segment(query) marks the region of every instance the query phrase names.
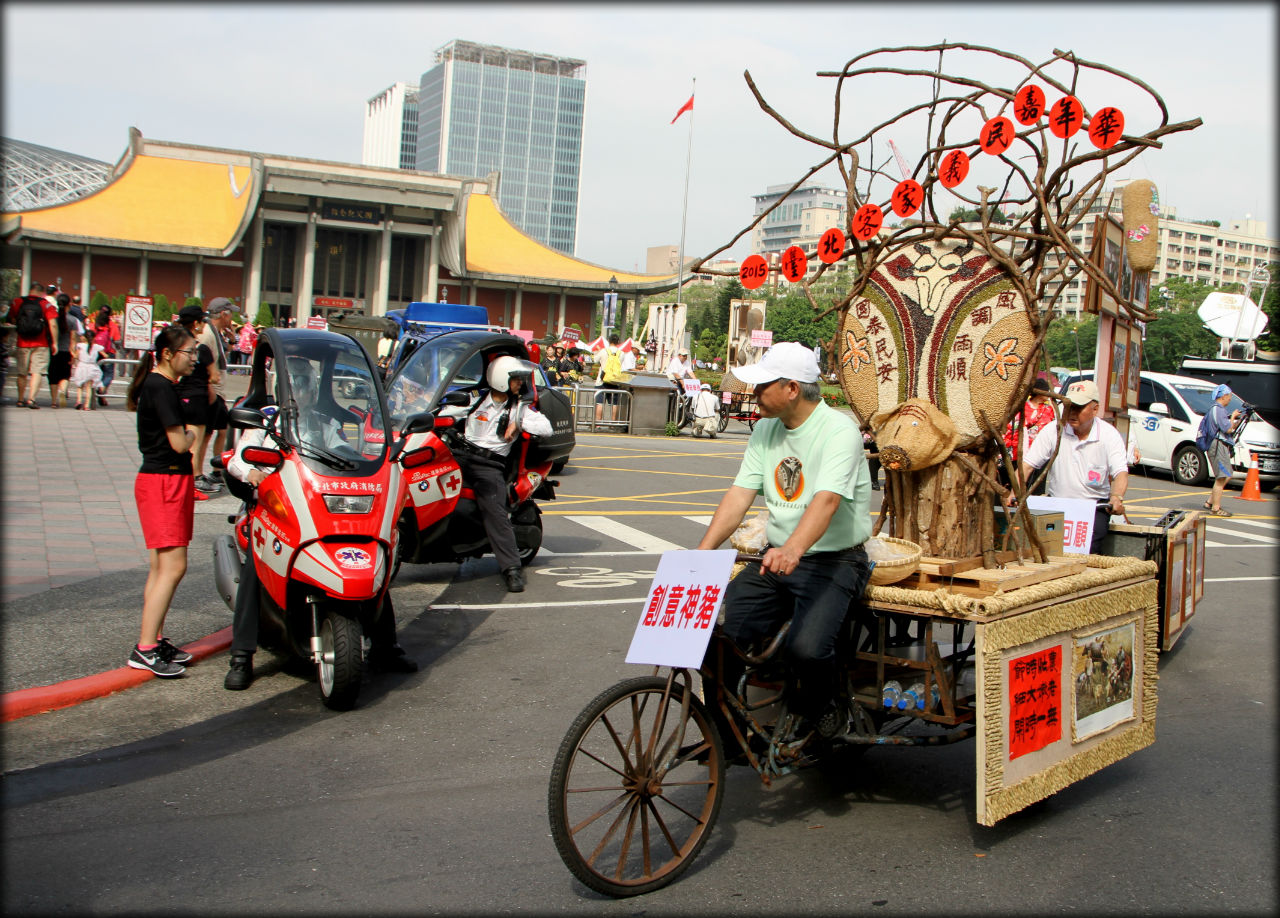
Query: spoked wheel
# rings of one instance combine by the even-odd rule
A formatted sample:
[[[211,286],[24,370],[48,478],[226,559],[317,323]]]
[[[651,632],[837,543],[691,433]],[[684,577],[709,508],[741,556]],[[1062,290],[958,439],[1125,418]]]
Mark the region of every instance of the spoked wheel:
[[[357,620],[347,618],[330,609],[321,622],[320,635],[321,655],[317,665],[319,691],[325,706],[335,710],[347,710],[353,707],[360,689],[363,669],[362,627]]]
[[[722,404],[719,412],[718,427],[718,432],[724,432],[726,429],[728,424],[730,413],[729,405],[725,404]]]
[[[690,865],[708,838],[723,798],[725,763],[721,740],[704,705],[682,685],[657,677],[642,677],[621,682],[600,694],[581,712],[562,741],[554,763],[547,801],[553,838],[562,860],[577,879],[593,890],[616,898],[651,892],[675,881]]]

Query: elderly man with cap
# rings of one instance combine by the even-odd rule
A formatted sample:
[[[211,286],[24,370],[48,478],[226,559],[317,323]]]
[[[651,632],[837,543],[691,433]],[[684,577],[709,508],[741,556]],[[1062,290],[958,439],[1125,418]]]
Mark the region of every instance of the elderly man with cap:
[[[693,400],[693,430],[696,437],[701,437],[704,433],[712,439],[716,439],[719,425],[719,405],[708,383],[702,383],[699,391]]]
[[[753,387],[761,421],[755,425],[736,478],[718,506],[698,549],[717,549],[741,523],[758,495],[763,495],[769,516],[766,532],[768,544],[759,565],[750,564],[731,581],[726,592],[724,633],[741,649],[770,636],[790,617],[792,624],[786,639],[786,652],[800,674],[798,694],[790,704],[826,740],[847,733],[850,712],[839,696],[835,650],[837,636],[852,602],[862,596],[871,570],[862,544],[871,536],[869,472],[859,429],[852,417],[827,405],[821,398],[818,364],[811,349],[797,342],[776,343],[759,363],[734,369],[735,377]]]
[[[1128,479],[1127,449],[1123,437],[1111,424],[1097,417],[1100,401],[1098,388],[1094,380],[1083,380],[1070,384],[1065,393],[1066,404],[1061,423],[1061,441],[1056,458],[1048,471],[1047,492],[1049,497],[1084,499],[1097,502],[1089,552],[1096,553],[1109,527],[1109,517],[1124,515],[1123,497],[1127,489]],[[1029,480],[1033,470],[1042,468],[1050,459],[1057,441],[1059,425],[1055,424],[1043,428],[1026,451],[1021,467],[1022,479]]]
[[[666,369],[666,374],[677,388],[682,388],[682,379],[692,379],[696,378],[693,369],[692,363],[688,360],[689,352],[687,348],[680,347],[676,355],[670,360]]]
[[[1212,392],[1213,405],[1203,419],[1200,432],[1210,441],[1207,452],[1214,480],[1209,501],[1204,502],[1204,508],[1216,516],[1228,517],[1232,515],[1229,511],[1222,509],[1220,505],[1225,487],[1232,474],[1232,455],[1235,445],[1233,435],[1242,422],[1242,414],[1237,408],[1228,415],[1226,409],[1233,396],[1232,390],[1226,384],[1218,384]]]

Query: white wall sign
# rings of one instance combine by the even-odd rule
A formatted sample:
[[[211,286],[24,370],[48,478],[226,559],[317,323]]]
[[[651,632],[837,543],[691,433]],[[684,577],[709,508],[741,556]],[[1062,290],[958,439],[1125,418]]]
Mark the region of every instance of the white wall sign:
[[[1032,496],[1027,498],[1027,505],[1030,510],[1040,512],[1062,512],[1064,516],[1063,539],[1063,547],[1064,553],[1088,554],[1091,542],[1093,525],[1095,520],[1095,502],[1087,499],[1054,498],[1043,496]]]
[[[737,553],[734,549],[715,550],[678,550],[663,552],[626,657],[626,662],[696,669],[702,662],[713,626],[716,622]]]
[[[772,330],[760,329],[751,330],[750,341],[750,345],[754,347],[762,347],[767,348],[772,346]]]
[[[154,343],[152,320],[153,312],[153,297],[129,295],[125,300],[125,322],[123,346],[127,349],[150,350]]]

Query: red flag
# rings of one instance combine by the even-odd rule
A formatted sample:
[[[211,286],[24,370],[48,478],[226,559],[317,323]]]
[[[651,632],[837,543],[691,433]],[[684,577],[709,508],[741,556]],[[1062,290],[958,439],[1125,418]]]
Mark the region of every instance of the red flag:
[[[693,110],[694,102],[694,98],[692,94],[689,99],[677,112],[670,123],[673,124],[684,112]]]

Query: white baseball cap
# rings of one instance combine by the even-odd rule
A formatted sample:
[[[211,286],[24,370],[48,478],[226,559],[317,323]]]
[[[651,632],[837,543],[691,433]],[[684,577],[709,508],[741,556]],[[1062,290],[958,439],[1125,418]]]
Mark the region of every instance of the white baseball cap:
[[[1085,406],[1094,401],[1100,401],[1099,389],[1093,380],[1080,380],[1069,385],[1064,396],[1070,403],[1077,406]]]
[[[819,378],[819,369],[816,357],[810,348],[795,342],[780,342],[771,347],[760,362],[733,369],[733,375],[742,382],[751,385],[760,385],[780,379],[790,379],[805,383],[816,382]]]

